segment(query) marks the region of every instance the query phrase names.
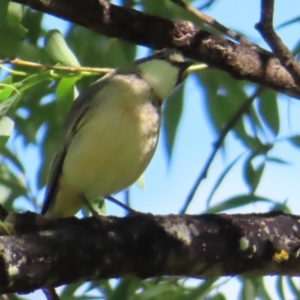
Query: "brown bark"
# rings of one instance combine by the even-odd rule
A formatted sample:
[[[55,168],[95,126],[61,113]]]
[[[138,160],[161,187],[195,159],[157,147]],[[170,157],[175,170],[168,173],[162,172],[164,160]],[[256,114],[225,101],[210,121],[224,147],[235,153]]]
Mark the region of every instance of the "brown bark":
[[[128,8],[105,4],[107,1],[92,0],[88,1],[84,0],[11,0],[14,2],[20,3],[39,11],[47,13],[80,25],[110,37],[116,37],[137,44],[159,49],[166,47],[175,48],[182,51],[185,56],[195,60],[204,62],[213,67],[223,70],[238,79],[248,80],[273,89],[296,98],[300,98],[300,88],[293,78],[289,73],[274,55],[258,47],[251,47],[247,45],[238,44],[220,36],[213,35],[206,31],[200,29],[190,22],[186,21],[173,21],[144,13]]]
[[[5,222],[10,234],[4,230],[0,238],[0,293],[19,292],[28,292],[46,286],[55,286],[79,281],[130,276],[144,278],[162,275],[177,275],[207,278],[218,276],[229,276],[241,274],[262,275],[275,274],[300,275],[300,217],[276,212],[265,214],[230,215],[223,214],[194,216],[190,215],[182,215],[154,216],[150,214],[138,214],[123,218],[111,217],[79,219],[73,218],[50,220],[32,213],[10,214]]]

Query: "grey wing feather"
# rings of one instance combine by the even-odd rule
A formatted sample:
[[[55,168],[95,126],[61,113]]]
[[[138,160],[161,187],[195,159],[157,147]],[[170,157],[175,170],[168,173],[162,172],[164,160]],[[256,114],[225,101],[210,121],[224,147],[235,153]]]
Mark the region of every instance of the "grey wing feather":
[[[59,183],[59,179],[62,169],[63,162],[66,154],[66,147],[65,147],[57,153],[51,167],[51,172],[49,178],[48,185],[45,194],[44,201],[41,213],[43,216],[47,212],[52,202],[52,199],[55,199],[58,191]]]
[[[78,124],[88,108],[90,107],[91,101],[88,101],[91,99],[104,87],[104,82],[110,78],[112,74],[108,74],[97,81],[81,94],[78,97],[74,102],[66,118],[64,136],[64,143],[63,147],[57,154],[52,164],[48,181],[48,184],[45,195],[42,209],[41,214],[45,214],[48,210],[51,205],[52,201],[56,198],[59,188],[59,179],[61,175],[64,160],[67,153],[68,147],[77,131]]]

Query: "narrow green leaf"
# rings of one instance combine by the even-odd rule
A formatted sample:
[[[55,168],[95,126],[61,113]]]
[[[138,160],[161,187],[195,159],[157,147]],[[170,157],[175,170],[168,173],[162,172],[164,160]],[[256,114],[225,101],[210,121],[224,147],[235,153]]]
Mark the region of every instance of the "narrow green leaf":
[[[161,282],[161,283],[155,286],[150,287],[149,289],[145,289],[144,292],[141,293],[138,298],[140,300],[145,300],[164,299],[173,299],[176,297],[180,296],[182,300],[182,298],[184,294],[184,290],[185,290],[183,286],[177,286],[170,284],[167,282]]]
[[[75,84],[81,77],[77,76],[75,77],[66,77],[61,79],[58,84],[55,92],[56,96],[56,101],[58,105],[61,112],[62,112],[64,116],[70,108],[70,106],[75,99],[77,95],[77,90],[76,92]]]
[[[0,147],[6,144],[6,143],[8,139],[12,133],[14,127],[14,123],[10,118],[6,116],[2,116],[2,117],[0,120]]]
[[[259,95],[258,108],[261,117],[265,123],[274,135],[277,136],[279,132],[280,126],[279,110],[278,109],[277,94],[276,92],[268,89],[264,89],[262,93]]]
[[[251,280],[244,278],[243,281],[243,285],[241,291],[240,299],[247,300],[255,300],[256,298],[255,288]]]
[[[294,282],[293,278],[292,278],[288,276],[285,277],[285,278],[287,282],[287,284],[291,290],[294,295],[296,299],[300,299],[300,293],[299,286],[298,288]]]
[[[0,85],[0,102],[2,102],[6,100],[15,90],[16,92],[16,89],[12,86],[9,85],[5,86],[7,85],[4,86],[1,82]]]
[[[290,19],[290,20],[283,23],[276,27],[276,30],[280,29],[289,25],[292,25],[294,23],[298,23],[300,21],[300,17],[298,15],[297,17]]]
[[[282,276],[278,276],[276,281],[276,285],[275,283],[277,293],[280,299],[281,300],[285,300],[284,290],[283,283],[283,278]]]
[[[265,161],[262,163],[260,165],[257,169],[254,169],[251,162],[252,158],[248,159],[247,159],[244,165],[244,172],[243,172],[245,180],[252,194],[253,193],[254,193],[259,183],[263,172],[265,167]]]
[[[128,47],[128,43],[125,42],[115,38],[109,38],[105,44],[105,48],[103,49],[104,53],[101,57],[101,61],[105,64],[106,68],[108,66],[113,68],[117,68],[122,65],[123,65],[129,61],[133,60],[135,55],[135,47]]]
[[[107,299],[108,299],[112,292],[113,292],[113,288],[111,287],[110,282],[109,280],[92,280],[84,291],[84,294],[95,289],[99,291],[100,291],[101,294],[104,294],[104,298]]]
[[[266,160],[267,162],[271,162],[285,165],[290,165],[290,163],[285,160],[275,157],[267,157]]]
[[[212,297],[208,299],[210,300],[226,300],[226,297],[221,293],[219,293],[215,295]]]
[[[138,279],[132,278],[124,278],[120,280],[119,283],[114,290],[110,296],[108,300],[114,300],[125,299],[129,299],[135,292],[139,287],[140,289],[140,282]]]
[[[145,179],[144,172],[136,181],[135,183],[138,187],[144,191],[145,191]]]
[[[192,289],[191,289],[189,294],[184,296],[184,299],[187,300],[193,300],[204,299],[215,287],[215,282],[219,279],[207,279],[199,285],[199,286]]]
[[[272,300],[272,299],[269,294],[265,286],[265,282],[263,277],[259,276],[260,277],[254,277],[250,279],[252,282],[255,288],[257,297],[262,300]]]
[[[62,34],[59,30],[51,30],[47,32],[45,39],[45,48],[48,54],[57,62],[63,65],[68,66],[80,66],[80,64],[76,57],[68,46]]]
[[[259,183],[265,167],[266,159],[266,155],[268,152],[273,146],[272,144],[265,144],[267,145],[262,145],[252,153],[249,156],[245,161],[243,170],[243,174],[245,181],[249,188],[252,194],[255,191]],[[262,161],[259,166],[255,169],[252,164],[253,159],[257,158],[259,156],[263,156]]]
[[[24,196],[27,197],[27,196],[28,191],[23,180],[18,177],[9,169],[7,165],[3,164],[1,165],[0,166],[0,186],[2,185],[10,189],[12,194],[13,193],[15,198],[14,199],[20,196]]]
[[[180,86],[169,98],[165,105],[163,123],[163,129],[165,136],[165,146],[167,157],[170,162],[174,148],[177,132],[180,121],[182,115],[183,105],[183,101],[184,87]]]
[[[72,283],[74,284],[69,284],[65,286],[64,287],[61,293],[60,294],[60,298],[63,299],[67,298],[71,299],[74,295],[77,290],[82,286],[82,283]]]
[[[14,95],[10,97],[6,100],[0,103],[0,118],[5,115],[11,106],[16,102],[18,102],[18,99],[21,97],[17,94]]]
[[[245,152],[241,154],[228,165],[219,177],[216,182],[214,186],[211,191],[210,195],[209,195],[206,203],[206,207],[209,208],[210,203],[213,196],[215,192],[222,182],[223,180],[232,168],[244,154]]]
[[[11,150],[6,147],[2,147],[2,149],[0,149],[0,153],[6,158],[10,160],[10,161],[21,173],[25,173],[25,170],[21,162],[17,156],[17,155],[12,152]]]
[[[266,198],[253,195],[250,195],[246,194],[244,195],[238,195],[221,202],[220,204],[215,205],[211,207],[207,210],[207,213],[215,213],[222,212],[227,210],[244,206],[254,203],[258,202],[275,203],[275,201]]]
[[[50,71],[46,71],[44,72],[38,73],[27,77],[23,80],[14,84],[14,85],[18,90],[19,92],[23,92],[28,89],[43,81],[48,80],[53,81],[53,79]]]
[[[24,6],[20,4],[12,2],[9,2],[7,10],[7,23],[14,33],[20,37],[23,38],[25,37],[27,33],[27,29],[21,24],[21,21],[23,17],[24,11]]]
[[[287,138],[287,142],[288,140],[293,146],[300,147],[300,135],[297,135]]]

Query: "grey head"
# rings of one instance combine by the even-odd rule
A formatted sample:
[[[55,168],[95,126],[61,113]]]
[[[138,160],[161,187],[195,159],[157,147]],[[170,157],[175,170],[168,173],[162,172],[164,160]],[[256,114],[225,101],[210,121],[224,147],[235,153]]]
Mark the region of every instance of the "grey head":
[[[147,82],[151,87],[157,96],[163,101],[172,91],[172,90],[184,80],[187,74],[186,70],[193,63],[185,60],[181,53],[175,50],[171,49],[164,49],[156,52],[152,55],[135,61],[125,66],[118,69],[117,72],[122,73],[135,73]]]

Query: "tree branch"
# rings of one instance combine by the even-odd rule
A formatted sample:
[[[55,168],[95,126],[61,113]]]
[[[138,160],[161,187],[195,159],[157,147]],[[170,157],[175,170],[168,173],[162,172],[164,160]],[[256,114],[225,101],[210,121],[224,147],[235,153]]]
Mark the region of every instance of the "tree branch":
[[[261,0],[261,17],[259,23],[256,24],[256,28],[261,34],[264,39],[268,44],[271,48],[282,64],[290,73],[294,77],[295,81],[300,82],[300,66],[288,48],[284,44],[281,39],[276,33],[273,26],[274,4],[274,0]]]
[[[189,12],[200,20],[204,23],[214,28],[222,33],[227,36],[238,42],[247,46],[254,47],[252,46],[256,47],[258,46],[254,44],[239,34],[228,28],[223,25],[213,18],[196,9],[191,5],[186,3],[182,0],[170,0],[170,1]]]
[[[138,214],[124,218],[112,217],[78,219],[74,217],[62,219],[49,219],[33,213],[15,214],[9,215],[6,221],[11,229],[10,235],[3,233],[0,237],[0,293],[21,292],[29,292],[42,287],[51,287],[78,281],[129,276],[136,276],[142,278],[165,275],[181,275],[208,278],[218,276],[230,276],[240,274],[265,275],[271,274],[300,275],[300,217],[276,212],[265,214],[227,215],[226,214],[212,215],[208,214],[199,216],[183,215],[154,216],[150,214]]]
[[[185,56],[195,60],[207,63],[209,66],[218,68],[230,74],[237,79],[245,79],[259,84],[300,99],[300,88],[292,77],[274,55],[258,47],[251,47],[244,45],[240,45],[220,36],[216,36],[198,28],[190,22],[186,21],[172,21],[137,11],[129,8],[112,5],[100,5],[104,1],[92,0],[88,1],[82,0],[12,0],[15,2],[26,5],[36,10],[41,11],[83,26],[107,36],[119,38],[135,44],[147,46],[155,49],[159,49],[167,47],[172,48],[176,48],[181,51]]]

